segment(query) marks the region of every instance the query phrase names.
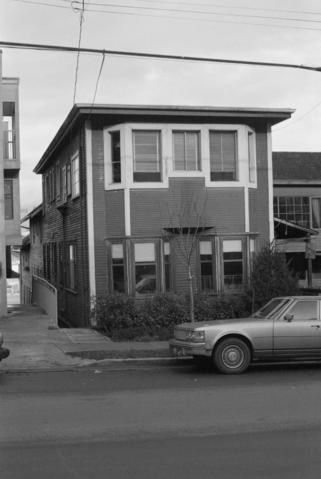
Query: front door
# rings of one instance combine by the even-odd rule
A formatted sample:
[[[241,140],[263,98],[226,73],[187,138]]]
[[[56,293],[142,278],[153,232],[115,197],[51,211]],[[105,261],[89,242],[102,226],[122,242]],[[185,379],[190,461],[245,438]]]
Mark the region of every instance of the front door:
[[[320,309],[320,301],[316,299],[298,299],[295,303],[290,306],[274,324],[274,352],[278,355],[288,355],[286,354],[303,355],[306,353],[321,352],[321,332]]]

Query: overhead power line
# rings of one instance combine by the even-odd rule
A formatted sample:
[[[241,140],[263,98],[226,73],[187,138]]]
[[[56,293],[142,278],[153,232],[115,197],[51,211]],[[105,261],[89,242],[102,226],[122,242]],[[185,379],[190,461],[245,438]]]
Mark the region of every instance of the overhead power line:
[[[74,90],[73,100],[73,104],[75,104],[77,85],[78,77],[79,63],[80,53],[80,49],[82,34],[82,30],[84,18],[84,11],[85,5],[84,0],[82,0],[82,7],[80,11],[79,35],[78,40],[77,57],[75,73]]]
[[[276,17],[259,16],[240,14],[236,14],[217,12],[194,12],[191,10],[181,10],[181,12],[170,9],[159,8],[155,9],[155,13],[144,13],[150,11],[153,7],[142,7],[128,6],[126,11],[122,5],[109,4],[107,11],[107,4],[100,4],[103,8],[91,8],[87,7],[86,12],[91,13],[101,13],[109,15],[134,16],[154,18],[166,20],[166,19],[182,21],[187,21],[225,24],[244,25],[249,25],[263,27],[301,30],[310,31],[321,31],[321,29],[310,26],[302,26],[284,23],[280,24],[270,23],[259,23],[252,21],[241,21],[241,18],[256,18],[266,20],[291,21],[309,23],[319,23],[319,20],[299,19],[294,19],[283,17]],[[24,0],[13,0],[21,3],[56,8],[70,9],[70,6],[54,3],[49,3],[44,1]],[[222,17],[239,17],[240,21],[235,21],[228,19],[222,19]],[[208,18],[212,15],[219,16],[219,19]],[[165,11],[173,13],[173,15],[167,15],[163,13]],[[207,18],[200,18],[200,14],[206,14]],[[181,16],[182,13],[193,15],[191,16]],[[78,4],[80,0],[73,0]],[[112,8],[119,10],[110,10]]]
[[[160,54],[144,52],[122,51],[91,48],[65,46],[57,45],[36,44],[30,43],[0,41],[0,47],[18,49],[25,49],[43,51],[70,52],[77,52],[115,56],[120,56],[163,60],[184,61],[210,63],[241,64],[251,66],[284,68],[299,69],[318,72],[321,72],[321,67],[316,67],[300,64],[269,62],[244,60],[207,57],[202,57],[183,55]]]

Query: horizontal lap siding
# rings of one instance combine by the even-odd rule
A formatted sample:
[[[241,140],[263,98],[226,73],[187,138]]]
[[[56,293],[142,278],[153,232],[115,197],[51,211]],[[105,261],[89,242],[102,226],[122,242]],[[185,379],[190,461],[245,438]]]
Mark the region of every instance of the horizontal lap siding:
[[[268,163],[267,138],[266,131],[256,131],[256,142],[257,140],[256,148],[257,170],[257,189],[249,188],[249,208],[250,230],[252,232],[258,232],[259,234],[257,238],[257,249],[260,249],[267,242],[269,242],[269,186]]]
[[[105,229],[105,238],[113,238],[123,237],[125,234],[125,227],[124,204],[124,190],[116,190],[114,191],[105,191],[105,217],[104,221]]]
[[[164,235],[164,228],[201,225],[214,227],[217,234],[226,234],[244,232],[244,197],[243,188],[205,188],[204,178],[177,178],[169,180],[169,190],[148,189],[150,190],[131,190],[131,218],[132,234],[136,236],[153,235]]]
[[[43,236],[43,243],[52,242],[75,242],[77,246],[77,293],[66,290],[63,291],[58,284],[54,284],[58,290],[58,312],[69,322],[76,326],[87,326],[89,316],[88,273],[88,254],[87,231],[86,206],[86,187],[85,183],[86,171],[82,138],[80,131],[71,138],[68,146],[59,152],[56,156],[52,165],[59,163],[60,167],[65,165],[76,151],[80,151],[80,179],[81,193],[80,197],[73,199],[69,197],[66,204],[66,209],[61,212],[58,209],[55,201],[45,204],[45,210]]]
[[[105,191],[104,180],[104,156],[103,133],[101,129],[97,130],[93,129],[92,132],[92,179],[93,183],[92,187],[93,193],[93,205],[89,205],[93,210],[94,234],[95,262],[95,270],[96,292],[97,296],[103,295],[106,291],[106,279],[107,265],[106,244],[105,240],[106,236],[106,218],[110,213],[106,211]]]

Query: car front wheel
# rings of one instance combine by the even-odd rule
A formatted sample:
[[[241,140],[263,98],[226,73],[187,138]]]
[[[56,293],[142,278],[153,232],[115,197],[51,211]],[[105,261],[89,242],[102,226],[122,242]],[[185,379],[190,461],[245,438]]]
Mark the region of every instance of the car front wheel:
[[[213,357],[214,364],[218,371],[225,374],[239,374],[243,372],[248,368],[251,358],[251,354],[250,349],[246,343],[242,340],[238,338],[228,338],[221,341],[214,350]]]

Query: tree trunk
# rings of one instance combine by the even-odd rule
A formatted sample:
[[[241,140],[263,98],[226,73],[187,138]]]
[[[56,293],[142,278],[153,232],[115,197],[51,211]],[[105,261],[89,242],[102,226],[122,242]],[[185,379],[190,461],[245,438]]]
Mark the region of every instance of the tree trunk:
[[[189,299],[190,299],[189,303],[190,311],[189,310],[190,316],[190,321],[192,324],[195,320],[194,303],[194,295],[193,282],[193,278],[191,270],[191,265],[188,265],[188,270],[189,290]]]

